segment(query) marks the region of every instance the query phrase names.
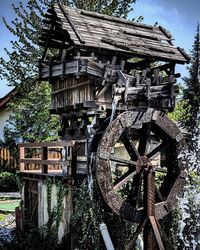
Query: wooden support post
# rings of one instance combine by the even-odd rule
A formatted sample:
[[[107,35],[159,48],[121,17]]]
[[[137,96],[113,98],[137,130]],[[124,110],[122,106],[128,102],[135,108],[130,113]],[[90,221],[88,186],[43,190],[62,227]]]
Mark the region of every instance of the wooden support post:
[[[19,150],[20,156],[20,160],[25,158],[25,148],[21,146],[20,146]],[[23,172],[25,169],[25,163],[20,162],[20,172]]]
[[[72,147],[72,154],[71,169],[71,175],[74,180],[74,184],[76,183],[76,179],[77,163],[77,151],[79,150],[80,146],[76,141]]]
[[[3,165],[3,149],[0,149],[0,164]]]
[[[144,207],[146,215],[147,221],[144,227],[144,250],[156,250],[154,249],[165,250],[161,237],[155,217],[155,187],[156,189],[155,182],[155,174],[153,169],[149,169],[145,169],[144,172],[144,205],[145,203]]]
[[[155,179],[154,174],[152,171],[152,169],[145,169],[144,172],[144,204],[147,221],[144,228],[144,250],[155,250],[156,248],[156,242],[154,234],[149,217],[152,216],[154,217],[155,215]]]
[[[74,181],[74,185],[76,182],[76,177],[77,163],[77,153],[73,148],[72,146],[72,154],[71,169],[71,175]]]
[[[48,160],[48,148],[46,147],[42,147],[42,160]],[[47,174],[48,172],[48,165],[44,164],[42,166],[42,173],[43,173]]]

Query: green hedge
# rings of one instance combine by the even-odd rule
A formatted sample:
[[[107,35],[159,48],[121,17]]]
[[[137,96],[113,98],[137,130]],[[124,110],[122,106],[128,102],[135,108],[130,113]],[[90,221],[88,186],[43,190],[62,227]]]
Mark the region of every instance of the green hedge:
[[[1,172],[0,175],[0,192],[11,192],[18,191],[17,178],[18,178],[17,175],[9,172]]]

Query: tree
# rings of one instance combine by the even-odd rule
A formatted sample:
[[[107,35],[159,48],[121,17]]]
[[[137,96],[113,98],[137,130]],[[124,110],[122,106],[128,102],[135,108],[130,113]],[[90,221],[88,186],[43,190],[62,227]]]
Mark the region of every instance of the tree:
[[[11,141],[12,138],[15,138],[15,143],[33,142],[49,140],[56,139],[57,137],[57,131],[53,128],[58,126],[58,121],[57,116],[53,116],[48,112],[47,112],[51,102],[50,98],[49,87],[47,83],[43,82],[44,83],[35,83],[36,87],[33,90],[26,94],[26,98],[19,99],[17,98],[14,103],[11,103],[10,106],[11,109],[15,109],[15,113],[12,113],[7,124],[5,131],[6,139]],[[46,122],[50,120],[52,122]]]
[[[129,12],[133,10],[132,6],[130,5],[136,2],[136,0],[125,0],[127,1],[119,0],[114,0],[110,1],[104,0],[98,1],[100,0],[92,0],[88,1],[78,0],[72,0],[74,1],[70,1],[70,3],[72,6],[76,6],[78,8],[96,12],[109,15],[118,17],[127,18]]]
[[[191,51],[191,63],[188,69],[189,76],[184,78],[185,88],[183,91],[183,99],[179,107],[179,111],[181,111],[180,121],[182,125],[187,129],[188,133],[188,139],[189,145],[188,149],[184,149],[179,158],[182,158],[182,162],[187,164],[186,168],[188,173],[187,180],[184,191],[184,196],[180,199],[179,204],[179,210],[180,208],[179,217],[179,226],[180,230],[178,235],[179,239],[179,249],[200,249],[200,244],[199,240],[200,228],[199,221],[200,217],[199,202],[200,180],[199,176],[200,170],[199,165],[200,167],[200,119],[199,121],[200,115],[200,27],[198,23],[197,27],[193,47]]]
[[[6,124],[4,131],[5,142],[9,147],[11,154],[17,161],[18,157],[18,143],[47,141],[59,139],[57,134],[59,125],[59,121],[57,115],[51,115],[48,110],[50,106],[51,101],[50,94],[50,90],[49,86],[47,82],[43,82],[41,83],[35,83],[35,87],[29,92],[27,92],[25,96],[21,97],[17,97],[10,105],[9,109],[13,110]]]
[[[188,129],[190,139],[195,136],[200,125],[199,119],[200,107],[200,27],[198,23],[196,33],[194,40],[193,48],[191,51],[191,64],[188,68],[189,76],[183,79],[186,87],[184,90],[183,94],[183,98],[185,101],[183,107],[183,108],[188,109],[189,109],[186,115],[182,120],[181,122],[184,127]]]
[[[14,101],[14,102],[11,106],[13,113],[8,124],[12,124],[12,126],[17,128],[14,130],[7,126],[5,136],[9,142],[12,136],[15,141],[19,141],[19,135],[21,134],[21,140],[28,141],[52,139],[51,134],[55,134],[59,127],[55,125],[55,118],[48,115],[48,110],[50,102],[46,102],[47,95],[50,95],[50,89],[42,94],[40,92],[50,87],[41,82],[42,86],[36,83],[38,72],[38,60],[42,57],[43,49],[38,45],[39,37],[41,33],[42,25],[42,19],[44,18],[44,14],[51,3],[56,1],[44,0],[29,0],[26,6],[21,1],[18,7],[13,4],[13,8],[17,17],[12,21],[12,25],[9,25],[3,18],[4,23],[10,32],[15,36],[15,40],[11,41],[12,47],[12,51],[5,50],[9,59],[0,58],[0,76],[8,81],[8,85],[16,87],[17,86],[20,93],[20,99]],[[131,4],[135,3],[136,0],[129,0],[125,1],[119,0],[105,1],[107,0],[100,1],[94,0],[84,1],[79,0],[61,1],[62,3],[84,9],[103,13],[120,17],[127,17],[127,15],[132,9]],[[47,119],[40,119],[40,109],[42,106],[46,108],[46,114],[43,109],[44,114],[43,118]],[[41,126],[44,133],[39,133],[38,130]],[[30,132],[27,137],[24,132],[25,130]],[[38,123],[34,122],[34,126],[32,126],[33,117]],[[39,96],[42,99],[38,102],[42,105],[37,105]],[[24,110],[31,113],[25,116]],[[21,119],[26,119],[27,121],[21,121]],[[38,99],[34,97],[38,95]],[[46,124],[50,124],[47,128]],[[43,126],[40,123],[43,122]]]
[[[5,129],[5,136],[8,143],[13,149],[18,142],[33,142],[38,141],[51,140],[56,138],[56,132],[58,129],[57,120],[54,116],[50,116],[48,110],[50,103],[50,89],[47,83],[39,83],[36,81],[38,72],[37,64],[43,53],[43,48],[38,46],[39,36],[41,32],[42,19],[46,10],[51,2],[50,0],[29,0],[27,6],[21,3],[17,6],[13,5],[16,16],[11,25],[8,24],[4,18],[4,22],[9,31],[15,36],[15,40],[11,41],[12,47],[12,52],[5,49],[9,60],[0,59],[0,75],[7,80],[10,86],[18,87],[18,91],[20,95],[9,107],[14,111],[8,122],[8,125]],[[120,17],[127,17],[127,14],[132,10],[131,5],[137,0],[114,0],[108,1],[104,0],[100,1],[94,0],[87,0],[83,1],[77,0],[72,0],[70,1],[66,1],[67,4],[88,10],[95,11]]]
[[[13,4],[13,8],[17,17],[12,21],[12,25],[10,25],[6,22],[5,18],[3,19],[4,23],[10,32],[15,36],[15,40],[11,42],[12,46],[12,50],[11,52],[5,49],[9,59],[8,61],[2,58],[0,60],[0,72],[1,76],[7,80],[10,86],[17,86],[22,84],[29,88],[32,84],[32,79],[36,78],[38,71],[37,65],[39,58],[41,58],[43,50],[38,44],[40,34],[41,34],[42,25],[42,21],[45,12],[51,3],[56,1],[44,0],[29,0],[27,6],[24,6],[21,1],[18,7]],[[132,10],[131,4],[135,3],[136,0],[129,0],[125,1],[119,0],[106,1],[106,0],[101,1],[93,0],[86,1],[80,0],[72,0],[68,1],[66,0],[64,1],[67,5],[74,6],[84,9],[98,12],[119,17],[127,17],[128,13]]]

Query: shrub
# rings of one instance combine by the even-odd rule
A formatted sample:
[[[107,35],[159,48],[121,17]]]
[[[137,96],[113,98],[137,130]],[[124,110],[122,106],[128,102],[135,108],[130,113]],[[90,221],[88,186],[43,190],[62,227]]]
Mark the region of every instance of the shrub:
[[[9,172],[1,172],[0,175],[0,190],[4,192],[7,192],[18,191],[17,179],[17,175]]]

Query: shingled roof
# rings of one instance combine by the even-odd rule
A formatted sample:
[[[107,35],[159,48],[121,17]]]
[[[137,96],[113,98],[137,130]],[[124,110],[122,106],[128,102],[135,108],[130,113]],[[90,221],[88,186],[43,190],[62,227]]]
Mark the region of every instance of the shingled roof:
[[[18,92],[16,88],[12,89],[11,91],[1,98],[0,99],[0,110],[6,108],[7,105],[10,101]]]
[[[72,8],[62,5],[54,4],[47,12],[42,35],[40,39],[40,45],[57,48],[63,45],[63,48],[84,49],[89,50],[92,52],[98,51],[98,53],[105,52],[109,53],[110,52],[117,54],[122,54],[125,56],[130,58],[134,56],[145,58],[155,58],[156,60],[176,62],[179,63],[189,63],[189,56],[185,53],[183,49],[175,47],[172,42],[172,37],[170,33],[161,26],[158,27],[134,22],[127,20],[91,12],[85,11],[80,9]]]

